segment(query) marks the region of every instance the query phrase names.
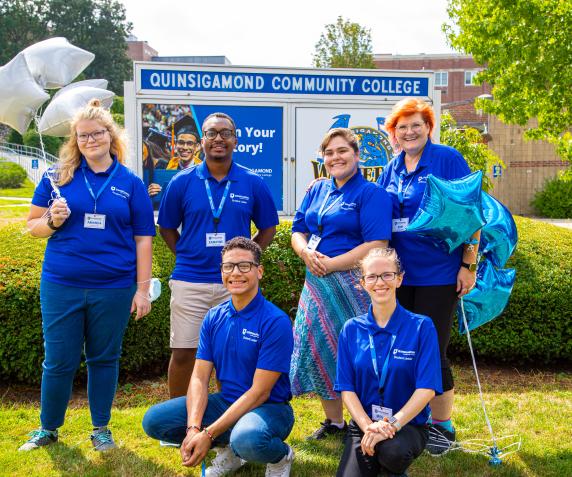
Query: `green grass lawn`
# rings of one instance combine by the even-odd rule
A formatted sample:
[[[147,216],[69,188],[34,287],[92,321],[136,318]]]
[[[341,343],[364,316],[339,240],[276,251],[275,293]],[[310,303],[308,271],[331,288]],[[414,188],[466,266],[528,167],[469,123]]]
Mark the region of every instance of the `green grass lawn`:
[[[28,179],[26,179],[22,187],[19,188],[5,189],[0,188],[0,197],[4,196],[5,197],[15,197],[32,198],[35,189],[35,185]]]
[[[90,422],[84,394],[80,387],[71,404],[57,445],[26,453],[19,453],[16,449],[26,438],[26,433],[38,425],[37,389],[0,388],[0,449],[1,475],[6,476],[200,476],[200,469],[186,469],[181,466],[178,449],[164,448],[144,435],[140,423],[147,408],[166,397],[165,380],[154,381],[120,386],[111,424],[119,449],[103,454],[94,452],[89,441]],[[572,476],[572,470],[572,377],[572,373],[520,372],[513,370],[484,368],[481,373],[490,418],[497,437],[517,433],[522,439],[522,450],[508,457],[500,467],[490,467],[486,457],[455,450],[438,459],[425,454],[417,460],[409,470],[409,476],[495,476]],[[322,418],[319,403],[315,399],[299,398],[293,401],[296,417],[296,425],[288,440],[297,453],[291,476],[313,477],[334,476],[341,452],[341,443],[331,440],[308,443],[303,438],[314,430]],[[458,393],[455,405],[455,423],[460,440],[489,437],[472,373],[469,366],[455,366]],[[248,463],[236,476],[264,476],[264,466]]]

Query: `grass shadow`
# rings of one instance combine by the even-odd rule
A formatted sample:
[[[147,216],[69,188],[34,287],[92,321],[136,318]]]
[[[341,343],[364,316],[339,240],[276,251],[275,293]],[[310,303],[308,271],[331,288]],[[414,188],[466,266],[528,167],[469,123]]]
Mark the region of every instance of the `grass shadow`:
[[[172,469],[149,460],[124,447],[120,447],[114,450],[100,453],[92,460],[87,458],[83,450],[77,446],[71,446],[61,442],[45,448],[52,461],[54,469],[67,477],[124,477],[147,476],[168,477],[185,474],[175,474]],[[91,449],[87,452],[97,452]]]

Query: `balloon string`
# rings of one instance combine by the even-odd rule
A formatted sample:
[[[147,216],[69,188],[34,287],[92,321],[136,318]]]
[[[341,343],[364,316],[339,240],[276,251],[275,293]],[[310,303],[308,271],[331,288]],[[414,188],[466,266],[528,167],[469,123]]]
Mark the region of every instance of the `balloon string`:
[[[47,160],[45,152],[45,148],[43,140],[43,137],[40,131],[39,126],[40,117],[37,114],[34,118],[36,126],[36,127],[40,141],[41,149],[44,161],[44,164],[47,164]]]
[[[471,340],[470,333],[467,321],[464,308],[464,302],[462,297],[461,299],[461,308],[464,326],[465,326],[466,333],[472,359],[472,362],[476,379],[481,403],[485,418],[486,423],[490,432],[494,447],[497,448],[497,442],[487,413],[481,385],[477,368],[476,361],[473,349]]]

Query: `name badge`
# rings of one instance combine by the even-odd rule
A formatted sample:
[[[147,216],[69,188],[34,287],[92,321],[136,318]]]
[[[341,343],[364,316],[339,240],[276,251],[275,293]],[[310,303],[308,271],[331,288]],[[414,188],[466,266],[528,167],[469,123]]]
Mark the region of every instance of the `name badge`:
[[[105,229],[105,224],[106,216],[103,214],[93,214],[85,213],[84,218],[84,228],[95,229]]]
[[[225,237],[225,233],[207,233],[206,236],[206,247],[223,247],[226,241]]]
[[[393,219],[392,222],[392,232],[405,232],[409,223],[409,218],[400,218],[398,219]]]
[[[391,408],[384,407],[377,405],[372,405],[372,419],[375,421],[379,421],[385,419],[383,418],[388,418],[392,417],[393,413]]]
[[[311,251],[317,250],[316,249],[321,240],[321,237],[317,235],[313,234],[308,242],[308,243],[306,248]]]

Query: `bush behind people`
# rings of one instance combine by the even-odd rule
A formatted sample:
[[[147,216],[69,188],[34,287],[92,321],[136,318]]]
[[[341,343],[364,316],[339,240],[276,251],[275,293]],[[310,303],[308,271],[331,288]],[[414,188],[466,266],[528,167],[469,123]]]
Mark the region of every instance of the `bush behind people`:
[[[527,219],[516,217],[520,240],[517,250],[506,266],[517,268],[517,279],[509,304],[503,315],[473,332],[472,336],[478,359],[519,364],[543,364],[572,361],[572,304],[569,297],[572,286],[572,231]],[[36,383],[41,379],[40,367],[43,357],[39,295],[39,282],[42,256],[46,241],[22,235],[22,225],[9,225],[0,230],[0,380]],[[123,377],[164,371],[169,357],[169,296],[168,279],[174,264],[174,258],[162,240],[156,239],[154,243],[153,276],[160,278],[163,283],[163,292],[159,300],[154,303],[151,314],[138,322],[131,320],[124,339],[121,372]],[[284,221],[279,227],[274,241],[264,254],[265,277],[261,284],[265,296],[292,316],[303,284],[304,267],[290,247],[290,222]],[[466,339],[455,331],[451,342],[452,356],[468,355]]]
[[[18,188],[22,186],[27,176],[25,169],[21,166],[15,163],[10,162],[5,160],[0,160],[0,188]]]

